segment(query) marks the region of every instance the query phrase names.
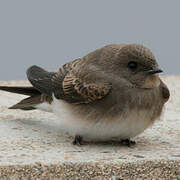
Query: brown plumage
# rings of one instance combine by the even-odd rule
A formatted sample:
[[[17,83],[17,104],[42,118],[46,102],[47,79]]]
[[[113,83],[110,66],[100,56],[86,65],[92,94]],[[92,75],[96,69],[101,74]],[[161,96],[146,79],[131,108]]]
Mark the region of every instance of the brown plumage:
[[[27,76],[33,87],[26,88],[24,87],[19,88],[15,87],[0,87],[0,89],[12,92],[29,95],[29,97],[10,108],[18,108],[26,110],[31,110],[35,108],[43,109],[41,105],[46,103],[47,107],[43,110],[51,109],[48,111],[53,111],[56,115],[61,116],[64,111],[62,113],[62,108],[66,108],[67,112],[65,120],[59,119],[68,132],[77,137],[82,136],[86,139],[99,140],[106,140],[114,138],[127,139],[133,137],[142,132],[158,118],[161,114],[164,104],[168,99],[170,94],[168,88],[159,78],[158,73],[163,72],[159,69],[154,55],[149,49],[141,45],[132,44],[128,45],[122,44],[109,45],[90,53],[83,57],[70,62],[61,67],[58,72],[49,72],[37,66],[30,67],[27,71]],[[69,115],[72,115],[72,121],[71,119]]]

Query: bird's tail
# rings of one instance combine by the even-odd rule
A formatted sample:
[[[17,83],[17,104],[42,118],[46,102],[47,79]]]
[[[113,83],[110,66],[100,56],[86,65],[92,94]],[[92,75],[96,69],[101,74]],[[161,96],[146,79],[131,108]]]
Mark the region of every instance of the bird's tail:
[[[26,87],[10,86],[0,86],[0,90],[6,91],[19,94],[31,96],[29,97],[24,99],[18,103],[8,108],[11,109],[15,109],[30,110],[37,109],[33,107],[41,102],[41,92],[36,89],[37,88],[31,87]]]
[[[17,86],[0,86],[0,90],[6,91],[18,94],[33,96],[35,95],[39,95],[42,93],[33,87],[29,87]]]

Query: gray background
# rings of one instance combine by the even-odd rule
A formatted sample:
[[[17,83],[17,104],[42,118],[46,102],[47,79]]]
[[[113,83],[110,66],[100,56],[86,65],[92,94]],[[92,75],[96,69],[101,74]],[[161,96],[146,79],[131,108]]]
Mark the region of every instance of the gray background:
[[[39,65],[49,70],[57,70],[63,63],[82,56],[95,49],[111,43],[142,43],[151,49],[154,53],[160,65],[166,74],[180,74],[180,68],[179,55],[180,47],[179,43],[180,37],[180,0],[153,0],[149,1],[141,0],[132,1],[128,0],[91,0],[87,1],[83,0],[63,0],[59,1],[51,0],[48,1],[44,0],[0,0],[0,80],[26,79],[25,71],[30,66],[34,64]]]

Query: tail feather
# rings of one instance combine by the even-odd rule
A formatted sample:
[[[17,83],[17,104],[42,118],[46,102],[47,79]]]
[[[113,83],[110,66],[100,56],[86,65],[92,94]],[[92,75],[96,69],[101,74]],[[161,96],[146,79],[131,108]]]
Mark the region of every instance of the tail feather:
[[[11,86],[0,86],[0,90],[6,91],[19,94],[28,95],[30,96],[39,95],[42,93],[35,88],[33,87],[25,87]]]
[[[14,109],[31,110],[38,109],[46,111],[51,112],[51,109],[49,105],[52,101],[52,97],[45,94],[42,94],[40,91],[33,87],[27,87],[9,86],[0,86],[0,90],[6,91],[19,94],[31,96],[22,100],[16,104],[8,108],[10,109]],[[39,106],[43,104],[46,104],[42,106]]]
[[[37,88],[31,87],[27,87],[11,86],[0,86],[0,90],[7,91],[13,93],[15,93],[25,95],[31,96],[29,97],[10,107],[8,108],[11,109],[17,109],[28,110],[32,110],[37,109],[34,106],[40,103],[41,103],[41,92],[36,89]]]
[[[35,96],[32,96],[25,99],[24,99],[18,103],[8,108],[11,109],[17,109],[28,110],[32,110],[36,109],[34,106],[41,103],[41,96],[39,95]]]

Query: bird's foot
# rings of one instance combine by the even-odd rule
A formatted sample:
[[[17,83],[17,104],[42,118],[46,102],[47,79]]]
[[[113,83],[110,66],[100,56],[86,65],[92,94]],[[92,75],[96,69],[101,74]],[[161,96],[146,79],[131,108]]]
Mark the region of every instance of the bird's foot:
[[[129,140],[131,139],[124,139],[126,140],[122,140],[121,143],[126,146],[131,147],[135,145],[137,143],[134,141]]]
[[[81,136],[77,135],[76,135],[73,142],[73,145],[78,145],[79,146],[85,144],[83,142],[83,138]]]

